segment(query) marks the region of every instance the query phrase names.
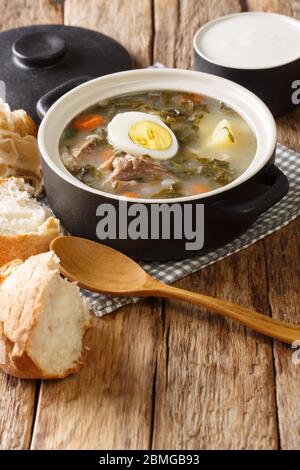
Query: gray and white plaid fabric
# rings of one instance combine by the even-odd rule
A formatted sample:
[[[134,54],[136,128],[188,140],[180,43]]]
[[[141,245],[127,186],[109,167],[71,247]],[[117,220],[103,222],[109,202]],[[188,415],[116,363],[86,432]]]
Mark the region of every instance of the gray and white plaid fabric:
[[[246,248],[257,241],[278,230],[287,224],[298,216],[300,211],[300,155],[292,150],[278,143],[276,155],[276,165],[288,176],[290,187],[288,194],[278,203],[259,218],[243,235],[226,245],[204,255],[173,262],[161,262],[141,263],[144,269],[155,278],[166,283],[171,283],[187,275],[214,263],[241,250]],[[82,294],[87,300],[93,312],[99,317],[112,312],[124,305],[138,301],[138,298],[114,298],[82,290]]]

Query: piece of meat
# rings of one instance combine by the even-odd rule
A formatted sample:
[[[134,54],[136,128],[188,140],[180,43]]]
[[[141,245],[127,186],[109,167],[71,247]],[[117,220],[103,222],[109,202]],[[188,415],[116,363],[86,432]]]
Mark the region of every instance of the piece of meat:
[[[83,144],[73,153],[76,164],[85,164],[84,159],[88,158],[92,152],[94,152],[97,148],[100,142],[99,138],[96,136],[92,136],[88,138],[87,138]]]
[[[109,178],[110,182],[119,181],[128,181],[141,179],[145,182],[150,182],[157,178],[163,179],[168,178],[175,182],[177,181],[177,177],[173,174],[161,166],[152,162],[148,158],[126,154],[117,154],[112,161],[113,171]]]

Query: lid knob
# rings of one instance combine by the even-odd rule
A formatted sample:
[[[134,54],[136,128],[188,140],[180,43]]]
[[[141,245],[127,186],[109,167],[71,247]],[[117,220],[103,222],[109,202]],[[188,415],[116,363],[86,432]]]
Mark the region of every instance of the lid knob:
[[[12,51],[15,58],[24,65],[29,66],[41,66],[50,64],[55,62],[65,54],[66,46],[64,39],[58,35],[44,32],[33,33],[24,35],[15,41],[12,46]]]

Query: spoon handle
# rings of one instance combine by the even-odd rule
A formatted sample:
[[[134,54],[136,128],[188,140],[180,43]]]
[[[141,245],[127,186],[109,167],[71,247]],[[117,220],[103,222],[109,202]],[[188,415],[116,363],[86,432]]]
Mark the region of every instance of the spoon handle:
[[[292,345],[293,341],[300,340],[300,326],[294,325],[274,319],[250,309],[222,300],[178,288],[155,281],[150,287],[148,295],[159,296],[187,301],[207,308],[232,319],[238,321],[244,325],[268,336]]]

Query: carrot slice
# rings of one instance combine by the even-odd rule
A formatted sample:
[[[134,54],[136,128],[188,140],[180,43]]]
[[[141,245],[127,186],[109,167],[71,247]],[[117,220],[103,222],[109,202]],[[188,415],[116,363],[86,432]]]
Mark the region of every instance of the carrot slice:
[[[110,158],[113,154],[113,149],[111,148],[106,148],[101,151],[101,156],[104,161],[105,159],[105,161],[110,159]]]
[[[202,96],[194,93],[190,93],[192,94],[186,94],[182,95],[181,100],[182,98],[182,102],[185,102],[190,100],[197,104],[202,102],[203,98]]]
[[[103,116],[96,114],[87,114],[85,115],[81,115],[75,118],[72,124],[74,128],[79,130],[86,131],[90,131],[94,129],[99,126],[102,126],[105,122],[105,120]]]
[[[130,198],[138,198],[139,196],[139,194],[135,192],[123,192],[122,195],[127,197]]]
[[[201,95],[196,94],[192,94],[191,97],[192,101],[195,103],[201,103],[203,99]]]
[[[204,193],[209,191],[209,190],[208,186],[200,184],[196,184],[192,186],[191,191],[192,194],[199,194]]]

